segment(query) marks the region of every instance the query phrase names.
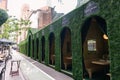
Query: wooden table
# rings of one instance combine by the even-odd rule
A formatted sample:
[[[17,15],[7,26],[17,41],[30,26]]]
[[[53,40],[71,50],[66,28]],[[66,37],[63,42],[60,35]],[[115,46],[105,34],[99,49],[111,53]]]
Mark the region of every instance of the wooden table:
[[[67,69],[67,65],[72,64],[72,57],[68,57],[68,56],[64,58],[64,61],[65,69]]]
[[[66,57],[66,59],[72,59],[72,57]]]
[[[108,60],[96,60],[91,62],[94,64],[103,65],[109,65],[110,63],[110,61]]]

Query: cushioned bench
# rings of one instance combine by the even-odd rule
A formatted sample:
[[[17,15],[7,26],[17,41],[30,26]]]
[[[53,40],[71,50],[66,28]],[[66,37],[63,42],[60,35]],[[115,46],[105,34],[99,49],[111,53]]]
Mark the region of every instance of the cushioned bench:
[[[53,65],[55,61],[55,55],[53,54],[51,54],[51,59]]]
[[[92,59],[87,59],[89,60],[84,60],[85,67],[89,75],[89,78],[92,78],[92,74],[95,72],[96,72],[100,71],[104,69],[104,66],[96,65],[91,63],[92,61]]]

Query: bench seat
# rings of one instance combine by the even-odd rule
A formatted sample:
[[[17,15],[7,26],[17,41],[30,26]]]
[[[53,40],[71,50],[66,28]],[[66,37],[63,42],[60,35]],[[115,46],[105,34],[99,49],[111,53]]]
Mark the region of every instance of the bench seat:
[[[104,66],[97,65],[90,63],[93,61],[91,60],[85,60],[84,63],[85,63],[85,67],[88,73],[90,79],[92,78],[92,74],[95,72],[99,72],[98,71],[104,70]]]

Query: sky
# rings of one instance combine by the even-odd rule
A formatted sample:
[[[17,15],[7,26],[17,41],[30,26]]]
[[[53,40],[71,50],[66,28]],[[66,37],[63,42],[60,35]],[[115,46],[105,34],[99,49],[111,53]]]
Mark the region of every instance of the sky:
[[[32,4],[32,7],[29,7],[34,10],[35,9],[36,9],[45,5],[45,0],[8,0],[8,14],[14,16],[19,17],[21,13],[21,9],[23,4],[29,4],[31,6]],[[40,4],[39,5],[39,3],[40,3]]]
[[[8,0],[8,14],[12,16],[16,16],[18,19],[20,17],[21,11],[20,13],[22,5],[25,4],[29,4],[30,5],[30,9],[33,10],[35,10],[41,7],[48,5],[52,7],[56,6],[55,9],[58,13],[65,13],[65,14],[69,12],[75,8],[77,3],[77,0],[69,0],[69,2],[68,4],[68,0],[62,0],[62,3],[61,4],[57,2],[59,1],[57,0]],[[51,1],[51,3],[49,3],[49,2]],[[49,1],[48,3],[47,1],[48,1]]]

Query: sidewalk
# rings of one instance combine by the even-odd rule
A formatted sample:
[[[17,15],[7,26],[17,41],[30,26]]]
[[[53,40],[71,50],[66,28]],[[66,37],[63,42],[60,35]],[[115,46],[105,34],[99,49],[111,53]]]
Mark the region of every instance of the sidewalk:
[[[9,61],[6,68],[5,76],[5,80],[25,80],[21,72],[22,71],[19,71],[19,75],[13,76],[10,75],[10,63],[11,65],[10,61]]]
[[[10,63],[11,61],[8,62],[7,67],[9,66],[9,68],[6,69],[8,69],[6,73],[6,77],[5,77],[6,79],[4,80],[73,80],[72,78],[66,75],[55,70],[51,68],[46,66],[46,65],[40,63],[26,56],[25,55],[15,51],[14,49],[13,52],[12,56],[13,56],[12,60],[21,60],[20,67],[20,74],[19,76],[15,76],[11,78],[11,76],[9,74],[10,68]]]
[[[25,79],[20,69],[19,71],[19,75],[11,76],[10,73],[11,65],[11,61],[14,59],[10,59],[10,61],[9,59],[6,65],[5,78],[5,80],[25,80]],[[13,64],[14,68],[13,66],[14,69],[12,70],[16,70],[17,68],[16,64]]]

